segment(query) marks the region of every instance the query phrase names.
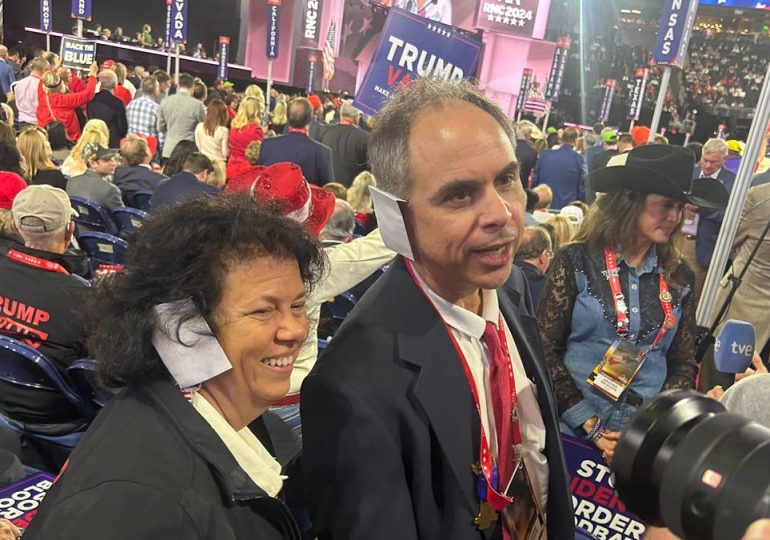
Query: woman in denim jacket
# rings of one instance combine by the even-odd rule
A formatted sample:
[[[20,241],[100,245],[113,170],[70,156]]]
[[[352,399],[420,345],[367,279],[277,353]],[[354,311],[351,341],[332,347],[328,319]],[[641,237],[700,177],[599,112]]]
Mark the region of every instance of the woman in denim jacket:
[[[613,157],[606,167],[591,174],[588,181],[603,194],[591,208],[581,229],[571,243],[559,251],[552,262],[542,293],[538,318],[545,355],[556,390],[562,431],[570,435],[588,437],[610,461],[619,434],[642,403],[663,390],[694,387],[696,374],[695,351],[695,319],[696,301],[692,292],[693,274],[683,259],[680,250],[682,213],[685,203],[712,208],[725,208],[728,197],[726,188],[714,179],[693,179],[694,157],[687,149],[667,145],[646,145]],[[606,373],[600,364],[611,346],[619,344],[642,364],[634,373],[635,363],[627,363],[622,377],[616,374],[614,391],[593,372]],[[597,380],[595,385],[589,384],[588,378]]]

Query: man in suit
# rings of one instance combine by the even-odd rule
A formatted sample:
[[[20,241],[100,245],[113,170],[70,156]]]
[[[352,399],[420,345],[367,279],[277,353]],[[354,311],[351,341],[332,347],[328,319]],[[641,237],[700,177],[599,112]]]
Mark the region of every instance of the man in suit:
[[[543,151],[540,156],[535,167],[532,185],[536,186],[542,183],[548,184],[553,190],[552,208],[559,209],[576,200],[585,201],[585,188],[586,166],[583,157],[574,150],[578,135],[577,129],[570,127],[564,130],[562,135],[561,144],[558,148]]]
[[[126,162],[126,166],[118,167],[115,172],[114,182],[121,191],[123,200],[127,205],[135,207],[134,194],[141,190],[155,191],[160,183],[168,177],[152,170],[151,163],[154,152],[150,148],[146,139],[138,135],[130,135],[121,143],[120,152]]]
[[[333,169],[336,173],[335,181],[342,184],[346,187],[350,187],[355,177],[361,172],[368,170],[367,153],[369,134],[357,126],[363,113],[354,107],[351,100],[344,100],[340,108],[340,124],[327,126],[322,130],[318,141],[332,149]]]
[[[184,73],[179,76],[177,92],[173,95],[163,99],[158,110],[158,131],[165,134],[165,140],[162,151],[162,157],[166,159],[170,156],[177,144],[182,140],[188,140],[193,141],[195,129],[198,123],[203,121],[205,117],[205,108],[202,102],[196,99],[192,95],[194,80],[189,74]]]
[[[538,156],[537,152],[531,139],[533,130],[536,128],[532,122],[524,120],[520,122],[516,125],[516,134],[517,138],[515,151],[520,167],[519,175],[524,188],[528,188],[531,173],[535,166]]]
[[[684,226],[683,255],[695,274],[695,291],[696,299],[700,296],[711,259],[724,216],[724,210],[706,209],[699,209],[691,205],[687,205]],[[708,140],[703,147],[700,163],[695,168],[694,174],[696,178],[714,178],[722,182],[730,193],[736,177],[734,173],[723,167],[728,154],[727,145],[723,139],[714,138]]]
[[[101,89],[87,105],[87,112],[90,119],[101,119],[106,123],[109,130],[109,148],[118,148],[121,140],[128,133],[128,125],[126,117],[126,108],[123,102],[112,93],[117,83],[117,77],[114,71],[110,70],[104,70],[99,73],[98,78]]]
[[[115,173],[116,165],[115,158],[117,151],[102,146],[96,143],[88,143],[83,150],[83,159],[88,165],[87,171],[83,174],[71,177],[67,183],[66,191],[69,196],[77,196],[99,204],[108,212],[116,208],[124,206],[119,188],[110,182],[109,178]]]
[[[317,537],[327,539],[368,539],[473,540],[511,537],[497,509],[515,514],[527,500],[547,511],[548,539],[573,538],[574,519],[550,378],[544,364],[530,298],[523,275],[511,265],[524,225],[524,194],[518,175],[513,129],[503,111],[468,83],[421,79],[404,88],[382,109],[369,143],[370,164],[383,192],[375,191],[375,203],[385,243],[402,255],[356,305],[302,386],[301,399],[306,496]],[[498,467],[502,492],[518,460],[513,455],[515,445],[533,485],[513,505],[491,488],[478,495],[480,476],[491,479],[492,467]]]
[[[155,212],[159,208],[167,206],[188,198],[203,195],[217,195],[221,193],[219,187],[208,183],[209,177],[214,171],[214,167],[210,159],[202,153],[197,152],[190,155],[184,163],[182,172],[175,175],[160,183],[150,199],[150,210]]]
[[[523,234],[521,244],[516,253],[514,264],[521,269],[526,277],[533,305],[538,306],[540,295],[545,279],[545,274],[554,255],[553,249],[549,235],[541,226],[526,227]]]
[[[281,162],[291,162],[299,165],[306,180],[311,183],[320,186],[335,181],[332,159],[332,152],[329,147],[310,138],[308,134],[308,130],[313,119],[313,110],[307,98],[298,98],[289,102],[288,111],[288,134],[263,140],[259,165],[270,165]]]

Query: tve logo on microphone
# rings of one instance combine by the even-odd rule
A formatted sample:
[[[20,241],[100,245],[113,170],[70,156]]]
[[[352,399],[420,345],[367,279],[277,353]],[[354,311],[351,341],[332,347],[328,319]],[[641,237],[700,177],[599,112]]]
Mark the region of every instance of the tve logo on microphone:
[[[716,339],[715,346],[715,365],[718,371],[725,373],[743,373],[751,364],[755,346],[755,331],[753,325],[747,322],[735,320],[728,320],[723,326]]]

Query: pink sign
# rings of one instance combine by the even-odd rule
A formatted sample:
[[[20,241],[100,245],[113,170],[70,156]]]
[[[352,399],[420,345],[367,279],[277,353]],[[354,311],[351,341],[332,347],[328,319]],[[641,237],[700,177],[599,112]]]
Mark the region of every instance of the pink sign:
[[[480,0],[477,16],[477,28],[500,33],[519,36],[532,37],[535,27],[539,1],[535,0]]]

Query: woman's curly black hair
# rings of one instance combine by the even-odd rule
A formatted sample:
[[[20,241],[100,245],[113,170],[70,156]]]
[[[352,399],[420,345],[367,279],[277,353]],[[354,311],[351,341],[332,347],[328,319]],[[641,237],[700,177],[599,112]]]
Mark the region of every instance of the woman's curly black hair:
[[[160,304],[191,298],[194,306],[179,314],[178,326],[201,313],[207,321],[220,302],[225,276],[233,265],[264,256],[297,261],[302,279],[310,290],[324,271],[325,257],[319,243],[298,224],[271,210],[262,208],[245,196],[205,196],[187,200],[163,210],[146,221],[130,239],[124,271],[96,280],[87,305],[88,334],[87,339],[89,354],[97,360],[99,379],[103,385],[112,388],[170,378],[152,344],[152,336],[156,319],[154,307]]]

